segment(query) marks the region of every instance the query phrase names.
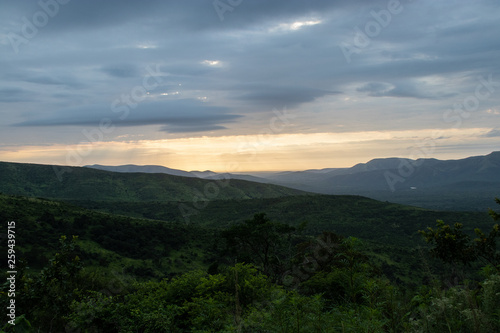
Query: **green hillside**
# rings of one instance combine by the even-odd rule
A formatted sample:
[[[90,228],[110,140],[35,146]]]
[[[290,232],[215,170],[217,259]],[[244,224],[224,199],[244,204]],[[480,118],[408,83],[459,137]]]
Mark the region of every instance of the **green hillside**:
[[[257,213],[264,212],[273,220],[295,226],[307,221],[306,232],[312,235],[318,234],[326,230],[387,244],[402,246],[413,246],[421,243],[421,238],[416,231],[435,225],[436,220],[441,219],[450,223],[463,223],[466,230],[473,233],[474,227],[490,228],[491,220],[487,212],[459,212],[437,211],[379,201],[359,196],[323,195],[302,195],[276,198],[239,200],[216,200],[206,202],[202,209],[196,209],[192,202],[161,202],[157,201],[136,203],[124,202],[71,201],[77,205],[106,212],[131,216],[138,218],[145,218],[217,228],[224,228],[251,218]],[[179,205],[184,205],[192,210],[187,221],[184,217]],[[492,198],[490,206],[496,205]]]
[[[30,198],[0,194],[0,221],[16,221],[16,250],[19,258],[24,260],[33,269],[39,269],[48,262],[48,258],[54,253],[61,235],[74,235],[79,236],[80,256],[87,266],[97,267],[104,272],[114,270],[123,275],[155,277],[162,277],[187,271],[189,269],[206,267],[211,252],[208,248],[210,233],[195,226],[187,227],[183,225],[96,212],[61,202],[44,199]]]
[[[456,303],[461,289],[452,289],[445,297],[438,286],[432,287],[427,283],[449,283],[448,269],[428,255],[427,248],[415,235],[417,229],[435,225],[435,219],[441,218],[450,223],[463,221],[466,233],[479,226],[488,231],[493,223],[486,214],[439,212],[380,202],[358,196],[302,196],[268,199],[212,201],[187,224],[177,212],[177,203],[155,203],[85,202],[103,210],[120,211],[120,215],[90,210],[63,202],[0,194],[0,221],[16,221],[17,289],[24,291],[17,296],[18,317],[16,327],[26,327],[32,323],[38,328],[61,327],[93,328],[96,332],[122,332],[133,331],[156,332],[188,332],[195,324],[198,329],[232,327],[235,318],[241,317],[248,331],[275,331],[282,328],[291,316],[299,316],[301,331],[309,331],[317,323],[324,328],[340,322],[332,332],[348,326],[353,333],[368,325],[375,327],[374,332],[410,331],[411,324],[441,323],[442,312],[432,304],[450,297]],[[468,322],[458,315],[477,305],[466,303],[447,316],[454,316],[453,327],[483,323],[485,332],[495,325],[494,295],[500,283],[484,280],[494,287],[481,291],[481,316],[488,316],[486,321]],[[169,209],[175,217],[168,221],[130,217],[125,215],[159,214]],[[477,273],[479,266],[475,264],[461,278],[481,280]],[[262,266],[261,251],[268,253],[272,254],[269,268]],[[269,312],[274,316],[284,316],[284,323],[261,317]],[[79,235],[77,243],[70,243],[70,235]],[[1,297],[2,306],[7,306],[7,297]],[[303,221],[309,222],[305,230],[300,227]],[[268,212],[269,218],[254,213]],[[5,236],[0,245],[7,248]],[[235,303],[243,308],[234,312]],[[429,311],[438,318],[428,318]],[[23,332],[37,331],[25,328]]]
[[[460,212],[436,211],[379,201],[359,196],[316,195],[314,196],[297,196],[263,199],[235,200],[216,200],[207,202],[203,209],[195,209],[192,203],[163,202],[143,202],[139,203],[121,202],[110,203],[90,201],[75,201],[74,204],[105,212],[131,216],[138,218],[145,218],[168,221],[181,225],[222,230],[250,219],[257,213],[265,212],[272,221],[298,227],[305,224],[304,233],[309,236],[316,236],[325,231],[358,238],[363,242],[363,246],[370,254],[372,261],[383,267],[386,275],[403,283],[414,283],[416,277],[423,276],[421,247],[425,245],[417,231],[435,226],[437,220],[443,220],[449,224],[462,223],[466,233],[473,236],[475,228],[490,230],[493,224],[487,212]],[[186,220],[179,205],[185,205],[193,210]],[[492,206],[496,203],[492,200]]]
[[[81,167],[59,167],[44,165],[0,162],[0,192],[7,194],[68,200],[125,201],[131,202],[156,201],[164,202],[169,201],[175,201],[243,199],[258,198],[269,198],[301,194],[305,192],[275,185],[256,183],[240,180],[222,180],[218,181],[161,174],[127,173],[116,173]]]
[[[255,214],[263,212],[273,221],[299,228],[305,222],[305,235],[315,236],[325,231],[358,238],[365,242],[365,247],[381,252],[379,259],[383,262],[392,264],[398,278],[403,279],[408,272],[409,266],[404,269],[396,262],[404,257],[415,264],[418,258],[413,258],[415,249],[423,245],[421,237],[416,231],[435,226],[436,220],[441,219],[449,223],[462,223],[466,232],[473,235],[473,228],[491,229],[492,222],[487,213],[441,212],[382,202],[358,196],[299,196],[265,199],[229,200],[217,200],[209,202],[204,209],[198,209],[186,222],[177,202],[131,202],[75,201],[71,204],[43,199],[0,195],[0,220],[16,220],[20,228],[20,246],[24,248],[31,265],[41,265],[43,256],[48,257],[50,250],[46,244],[56,244],[60,235],[79,235],[93,264],[100,265],[102,256],[108,256],[104,263],[120,263],[121,267],[146,265],[142,260],[149,260],[147,266],[152,276],[179,272],[189,267],[178,261],[176,269],[155,265],[152,261],[170,257],[171,250],[182,252],[185,258],[199,263],[191,265],[200,267],[209,264],[208,257],[212,256],[209,246],[213,245],[212,236],[225,229],[251,219]]]

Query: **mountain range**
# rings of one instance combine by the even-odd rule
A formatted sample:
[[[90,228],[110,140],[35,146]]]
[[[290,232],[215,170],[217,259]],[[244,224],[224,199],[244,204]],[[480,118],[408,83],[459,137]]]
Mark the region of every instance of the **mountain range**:
[[[374,159],[366,163],[357,164],[349,168],[331,168],[293,172],[285,172],[250,175],[193,171],[189,172],[158,166],[139,166],[135,165],[113,166],[92,165],[86,167],[116,172],[164,173],[179,176],[208,179],[232,179],[278,185],[309,192],[325,194],[350,194],[366,196],[371,198],[434,209],[459,210],[484,210],[494,205],[493,198],[500,196],[500,151],[496,151],[484,156],[477,156],[454,160],[440,160],[432,158],[413,159],[401,158],[384,158]]]

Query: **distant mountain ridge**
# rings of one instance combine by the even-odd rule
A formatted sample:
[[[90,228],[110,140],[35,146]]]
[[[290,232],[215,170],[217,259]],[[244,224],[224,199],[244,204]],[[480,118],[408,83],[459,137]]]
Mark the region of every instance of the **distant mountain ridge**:
[[[203,171],[186,171],[155,165],[145,165],[143,166],[130,164],[118,166],[107,166],[96,164],[92,165],[87,165],[83,167],[102,170],[106,171],[128,173],[161,173],[178,176],[187,177],[192,177],[215,180],[234,179],[244,180],[262,183],[271,183],[271,181],[261,177],[257,177],[250,175],[245,175],[225,173],[217,173],[209,170]]]
[[[496,151],[484,156],[476,156],[454,160],[440,160],[433,158],[424,158],[415,160],[404,158],[377,158],[365,163],[360,163],[348,168],[328,168],[317,170],[309,170],[292,172],[288,171],[268,174],[260,177],[249,175],[221,174],[210,171],[193,171],[189,172],[162,167],[154,168],[150,166],[132,166],[110,167],[128,171],[121,172],[156,172],[175,173],[189,177],[198,177],[208,179],[242,179],[255,182],[270,183],[310,192],[325,194],[351,194],[367,196],[375,199],[439,209],[462,209],[483,210],[489,207],[492,199],[496,196],[500,196],[500,151]]]
[[[368,162],[358,164],[350,168],[336,169],[323,173],[303,171],[304,172],[284,173],[272,178],[273,183],[304,190],[325,194],[353,194],[405,204],[415,205],[428,208],[451,209],[485,209],[491,206],[493,197],[500,197],[500,151],[496,151],[484,156],[476,156],[455,160],[440,160],[432,158],[415,160],[402,158],[375,159]]]
[[[87,165],[83,167],[96,169],[113,172],[132,173],[138,173],[136,172],[145,173],[163,173],[177,176],[188,177],[199,177],[192,173],[182,170],[172,169],[167,167],[156,165],[146,165],[142,166],[130,164],[126,165],[116,166],[108,166],[96,164],[92,165]],[[198,178],[203,178],[202,176]]]

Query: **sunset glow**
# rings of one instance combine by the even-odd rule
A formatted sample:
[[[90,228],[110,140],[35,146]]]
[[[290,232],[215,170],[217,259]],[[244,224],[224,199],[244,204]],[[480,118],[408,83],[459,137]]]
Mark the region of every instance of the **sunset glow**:
[[[94,143],[84,142],[75,145],[29,146],[4,148],[1,154],[11,161],[29,162],[35,159],[41,163],[64,165],[87,165],[91,164],[120,165],[133,163],[143,165],[163,165],[182,170],[210,170],[218,172],[273,171],[315,169],[327,168],[333,165],[337,167],[348,167],[360,162],[363,158],[394,157],[392,151],[394,147],[407,153],[402,157],[415,159],[422,158],[434,153],[438,146],[443,145],[465,144],[472,137],[488,134],[488,128],[405,131],[291,134],[223,136],[219,137],[200,137],[154,140],[96,142]],[[448,158],[460,158],[464,156],[451,150],[442,154]],[[482,143],[494,147],[496,141],[492,138],[483,137]],[[381,150],[380,145],[389,147]]]

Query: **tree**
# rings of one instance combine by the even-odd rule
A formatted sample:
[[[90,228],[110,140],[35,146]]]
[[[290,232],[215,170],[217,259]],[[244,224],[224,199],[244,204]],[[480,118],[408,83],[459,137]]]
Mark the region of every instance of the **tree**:
[[[69,241],[66,236],[61,236],[59,250],[49,262],[49,263],[38,275],[33,278],[25,275],[22,277],[23,287],[20,293],[20,308],[25,309],[32,324],[44,330],[51,331],[55,329],[62,329],[63,322],[62,317],[70,312],[70,305],[75,298],[79,283],[78,274],[83,267],[78,256],[75,254],[77,237],[75,236]]]
[[[246,221],[242,224],[235,225],[222,233],[222,237],[226,240],[226,251],[232,254],[240,262],[255,263],[264,274],[275,279],[284,271],[287,263],[291,256],[291,237],[296,228],[284,224],[270,221],[263,212],[259,214],[255,214],[253,219]]]
[[[497,251],[497,240],[500,236],[500,226],[496,223],[487,235],[477,227],[474,231],[477,236],[473,241],[469,235],[462,231],[462,224],[456,222],[453,227],[444,223],[444,222],[438,219],[436,229],[428,227],[426,231],[419,231],[424,237],[426,242],[434,246],[430,251],[433,255],[447,263],[461,263],[467,265],[477,260],[481,260],[485,264],[493,266],[496,270],[500,271],[500,255]],[[490,209],[489,214],[496,220],[500,219],[500,214],[497,213]],[[496,197],[496,202],[500,205],[500,200]]]
[[[469,264],[477,258],[477,256],[471,243],[470,237],[462,231],[463,224],[459,223],[456,223],[452,226],[446,224],[441,220],[437,221],[436,230],[428,226],[427,231],[418,231],[424,238],[426,242],[434,246],[431,250],[431,254],[435,257],[440,259],[447,263],[458,263]]]
[[[496,220],[500,220],[500,213],[498,213],[494,211],[491,209],[489,209],[489,213],[491,217],[492,215],[493,220],[498,221]],[[495,198],[496,203],[500,205],[500,198]]]

